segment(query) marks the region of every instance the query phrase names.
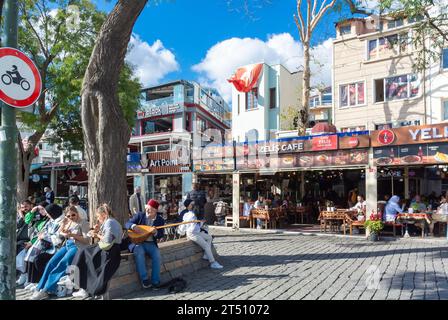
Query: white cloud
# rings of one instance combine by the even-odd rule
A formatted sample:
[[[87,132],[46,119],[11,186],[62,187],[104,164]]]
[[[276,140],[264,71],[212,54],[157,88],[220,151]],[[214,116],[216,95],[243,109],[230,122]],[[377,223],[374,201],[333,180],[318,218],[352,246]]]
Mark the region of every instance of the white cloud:
[[[231,101],[231,85],[226,81],[235,71],[238,67],[254,63],[264,62],[271,65],[280,63],[284,65],[292,72],[297,71],[303,62],[302,45],[297,41],[288,33],[270,35],[266,41],[255,38],[232,38],[218,43],[209,49],[204,59],[198,64],[193,66],[193,70],[200,74],[198,81],[206,85],[215,87],[223,96],[227,101]],[[332,39],[328,39],[313,50],[313,58],[320,63],[312,63],[312,83],[317,84],[321,82],[327,85],[331,84],[331,51]]]
[[[158,84],[166,75],[172,72],[178,71],[180,68],[175,56],[170,50],[164,47],[162,41],[157,40],[151,45],[141,39],[139,35],[133,34],[130,41],[130,49],[125,60],[135,66],[135,74],[144,86],[150,86]]]

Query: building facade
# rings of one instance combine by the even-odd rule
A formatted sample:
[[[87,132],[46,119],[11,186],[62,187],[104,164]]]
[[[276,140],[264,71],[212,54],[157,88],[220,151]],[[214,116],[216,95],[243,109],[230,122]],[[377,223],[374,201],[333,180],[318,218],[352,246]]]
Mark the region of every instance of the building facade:
[[[317,90],[311,95],[309,103],[310,113],[309,120],[316,123],[321,122],[325,122],[332,123],[332,90],[331,86],[325,88],[321,90]]]
[[[195,136],[205,141],[212,136],[224,136],[226,130],[230,129],[230,109],[228,105],[215,89],[203,87],[194,82],[180,80],[153,87],[142,89],[141,107],[137,113],[136,123],[129,144],[128,169],[128,189],[130,193],[134,186],[141,186],[146,199],[154,198],[167,203],[178,203],[184,194],[190,190],[195,179],[191,164],[191,147]]]
[[[435,62],[429,69],[422,72],[416,72],[414,66],[419,48],[413,40],[413,28],[420,19],[379,17],[369,17],[364,19],[356,18],[346,20],[336,24],[337,35],[333,47],[333,88],[334,94],[333,113],[335,126],[342,131],[373,130],[412,125],[421,125],[437,123],[444,121],[448,118],[444,111],[448,90],[442,83],[446,83],[448,71],[443,59]]]
[[[277,130],[289,129],[290,122],[292,117],[288,116],[288,111],[296,110],[299,104],[301,95],[301,82],[302,72],[291,73],[282,65],[276,65],[270,66],[262,62],[261,71],[257,79],[253,79],[253,85],[248,92],[238,91],[234,86],[232,89],[232,138],[237,142],[243,142],[247,140],[254,140],[254,136],[258,140],[269,140]]]

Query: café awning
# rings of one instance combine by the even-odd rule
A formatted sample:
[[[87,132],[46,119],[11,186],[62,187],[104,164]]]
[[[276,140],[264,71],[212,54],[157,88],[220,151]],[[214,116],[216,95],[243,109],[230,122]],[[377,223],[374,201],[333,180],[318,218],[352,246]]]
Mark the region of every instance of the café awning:
[[[67,183],[71,184],[82,185],[87,185],[88,183],[88,178],[87,171],[83,170],[73,178],[71,180],[67,180]]]

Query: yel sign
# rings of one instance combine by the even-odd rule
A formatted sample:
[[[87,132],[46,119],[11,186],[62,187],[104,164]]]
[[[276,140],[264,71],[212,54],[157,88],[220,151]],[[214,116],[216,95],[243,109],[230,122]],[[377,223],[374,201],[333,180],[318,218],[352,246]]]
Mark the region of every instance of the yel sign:
[[[4,47],[0,49],[0,100],[13,107],[20,108],[25,108],[35,103],[38,99],[41,93],[42,83],[39,72],[32,60],[27,57],[24,53],[16,49]]]

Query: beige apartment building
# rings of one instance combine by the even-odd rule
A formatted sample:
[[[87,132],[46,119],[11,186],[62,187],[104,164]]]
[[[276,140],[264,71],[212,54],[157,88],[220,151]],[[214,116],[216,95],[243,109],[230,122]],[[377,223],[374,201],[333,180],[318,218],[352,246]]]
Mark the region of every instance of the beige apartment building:
[[[431,67],[421,73],[414,72],[413,67],[415,56],[417,50],[412,35],[412,27],[419,19],[377,17],[373,16],[366,18],[354,18],[342,21],[336,24],[337,35],[333,47],[333,122],[340,131],[372,130],[393,127],[439,123],[448,120],[448,50],[443,50],[440,61],[436,61]]]

